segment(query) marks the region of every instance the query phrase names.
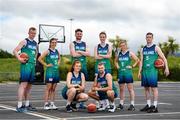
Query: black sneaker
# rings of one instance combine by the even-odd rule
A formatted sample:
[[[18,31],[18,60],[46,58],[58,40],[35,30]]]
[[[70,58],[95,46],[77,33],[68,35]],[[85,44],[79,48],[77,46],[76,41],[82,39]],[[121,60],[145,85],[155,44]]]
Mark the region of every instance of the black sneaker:
[[[147,113],[158,113],[158,108],[154,106],[151,106],[150,109],[147,110]]]
[[[118,109],[123,110],[124,108],[124,106],[120,104],[119,104],[117,108]]]
[[[145,112],[151,108],[147,105],[143,108],[139,110],[141,111],[145,111]]]
[[[73,101],[70,105],[73,111],[78,111],[77,106],[76,108],[76,103],[73,103]]]
[[[131,104],[128,109],[128,111],[135,111],[135,109],[134,105]]]
[[[33,108],[31,104],[28,106],[26,106],[27,110],[30,111],[37,111],[37,110],[34,106]]]
[[[67,113],[68,112],[72,112],[72,109],[70,105],[67,105],[66,108]]]

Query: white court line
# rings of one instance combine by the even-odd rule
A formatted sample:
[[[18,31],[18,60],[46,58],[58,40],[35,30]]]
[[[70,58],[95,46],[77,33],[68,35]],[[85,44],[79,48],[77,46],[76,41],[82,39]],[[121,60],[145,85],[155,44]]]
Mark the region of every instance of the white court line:
[[[94,116],[80,117],[72,117],[66,118],[67,120],[70,119],[68,120],[73,119],[88,119],[99,118],[103,119],[101,118],[111,118],[122,117],[137,116],[149,116],[154,115],[152,116],[157,115],[169,115],[176,114],[180,114],[180,112],[169,112],[165,113],[151,113],[137,114],[132,114],[118,115],[108,115],[98,116]]]
[[[49,115],[41,113],[35,112],[26,112],[23,114],[26,114],[38,117],[50,120],[55,120],[59,119],[60,120],[61,118]],[[14,107],[1,104],[0,103],[0,107],[3,108],[14,111],[16,111],[16,109]],[[64,120],[64,119],[63,118],[63,120]]]

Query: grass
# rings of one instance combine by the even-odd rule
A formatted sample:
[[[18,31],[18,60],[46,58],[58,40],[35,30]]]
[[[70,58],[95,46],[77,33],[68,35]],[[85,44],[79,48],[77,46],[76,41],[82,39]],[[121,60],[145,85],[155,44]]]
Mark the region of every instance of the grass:
[[[0,82],[14,81],[18,81],[19,79],[20,64],[18,60],[14,58],[9,58],[3,59],[5,58],[0,58],[1,67],[0,68]],[[172,77],[173,74],[173,77],[166,78],[166,76],[165,78],[162,71],[160,71],[161,82],[162,81],[180,81],[178,75],[179,77],[178,73],[180,73],[180,57],[169,56],[168,58],[168,62],[171,74]],[[63,80],[64,80],[69,69],[70,65],[70,56],[68,55],[66,56],[62,56],[62,61],[60,67],[60,72],[64,74],[63,76]],[[138,71],[138,67],[134,68],[133,67],[133,72],[134,80],[137,81],[138,81],[137,75]],[[113,71],[113,79],[116,80],[117,80],[117,72],[115,71]],[[91,56],[88,60],[92,66],[93,65],[94,61],[94,60]],[[93,67],[94,66],[90,67],[93,68]]]

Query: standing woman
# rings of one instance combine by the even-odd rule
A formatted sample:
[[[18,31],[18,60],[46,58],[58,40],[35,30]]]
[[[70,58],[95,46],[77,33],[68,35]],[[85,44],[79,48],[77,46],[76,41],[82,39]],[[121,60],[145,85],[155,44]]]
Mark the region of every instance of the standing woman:
[[[46,86],[44,98],[45,102],[44,107],[45,110],[54,109],[58,109],[54,104],[55,96],[55,92],[57,84],[58,83],[60,79],[59,72],[60,56],[60,55],[57,49],[55,49],[55,48],[57,44],[57,40],[56,38],[52,38],[51,40],[50,38],[50,42],[49,49],[44,52],[39,58],[38,60],[46,67],[46,77],[45,75]],[[45,61],[43,60],[45,57]]]
[[[124,100],[125,94],[124,96],[125,92],[125,84],[127,84],[128,92],[129,90],[130,100],[131,102],[129,108],[127,109],[132,111],[135,110],[134,103],[135,95],[133,85],[133,79],[132,68],[133,68],[138,64],[139,60],[137,56],[132,52],[128,50],[127,43],[125,40],[123,41],[121,41],[119,45],[121,46],[119,46],[121,50],[116,56],[115,59],[115,64],[118,70],[118,80],[120,91],[120,103],[118,107],[121,110],[123,110]],[[134,60],[135,62],[132,66],[131,64],[131,60]]]
[[[66,84],[66,85],[62,90],[62,94],[63,98],[67,100],[66,109],[67,112],[77,111],[76,104],[78,102],[84,102],[88,100],[88,95],[84,93],[85,87],[85,76],[83,72],[81,72],[81,62],[79,60],[75,60],[72,65],[71,70],[67,75]]]
[[[100,32],[99,34],[100,42],[95,48],[94,52],[95,60],[96,60],[95,67],[95,73],[97,76],[98,72],[98,65],[99,63],[103,63],[105,66],[105,71],[111,74],[111,66],[110,59],[112,55],[112,49],[110,45],[106,43],[106,40],[107,36],[105,32]]]

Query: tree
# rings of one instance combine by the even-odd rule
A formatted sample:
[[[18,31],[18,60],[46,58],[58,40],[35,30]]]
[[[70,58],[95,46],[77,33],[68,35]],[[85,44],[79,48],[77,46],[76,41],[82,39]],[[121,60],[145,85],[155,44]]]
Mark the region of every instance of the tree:
[[[167,42],[159,43],[159,46],[167,59],[168,55],[171,55],[169,54],[174,55],[174,53],[179,51],[179,44],[177,44],[175,43],[176,39],[172,38],[174,37],[169,36]]]
[[[115,54],[118,50],[119,48],[119,44],[122,40],[126,40],[122,38],[121,39],[118,35],[114,38],[110,38],[109,41],[111,44],[112,42],[112,56],[113,60],[115,58]]]

